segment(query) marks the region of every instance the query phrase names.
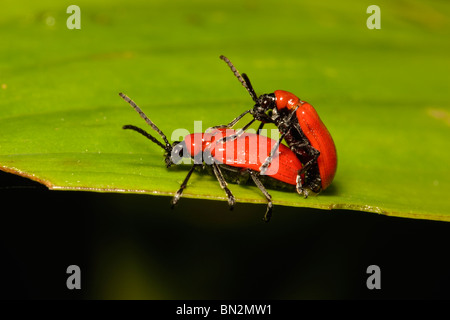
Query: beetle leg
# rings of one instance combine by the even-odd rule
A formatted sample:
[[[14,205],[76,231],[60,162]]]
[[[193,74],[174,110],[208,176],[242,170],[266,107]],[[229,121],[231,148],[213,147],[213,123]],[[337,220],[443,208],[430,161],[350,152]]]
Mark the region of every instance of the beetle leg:
[[[235,202],[235,199],[231,191],[228,189],[227,184],[222,174],[220,169],[216,163],[214,161],[212,164],[212,168],[215,175],[222,189],[226,192],[228,200],[228,203],[230,207],[230,210],[232,210],[234,206]]]
[[[305,199],[311,195],[315,195],[321,192],[322,189],[321,184],[321,180],[320,176],[318,177],[309,178],[306,176],[307,183],[305,187],[302,185],[301,178],[301,170],[298,170],[296,190],[299,195],[303,195]]]
[[[252,120],[236,133],[232,135],[224,137],[222,139],[218,140],[223,143],[232,141],[240,137],[248,128],[256,119],[254,119]]]
[[[307,146],[303,146],[310,150],[307,152],[310,154],[312,154],[313,158],[304,164],[303,168],[300,170],[300,174],[302,174],[309,170],[312,165],[316,162],[320,154],[320,151],[309,145]],[[294,150],[293,150],[294,152],[296,151]]]
[[[189,171],[186,177],[181,185],[179,189],[174,196],[171,201],[171,204],[172,210],[182,195],[183,191],[186,187],[189,179],[193,172],[196,166],[200,166],[196,164],[194,164]]]
[[[274,146],[271,151],[269,156],[261,167],[260,170],[261,174],[264,175],[266,171],[272,160],[273,156],[278,149],[281,142],[284,138],[286,135],[290,133],[291,128],[287,126],[282,128],[282,124],[279,124],[279,129],[282,134],[278,141]],[[298,106],[290,113],[288,120],[289,122],[294,115],[296,110],[297,110]]]
[[[240,115],[234,119],[228,124],[224,125],[220,125],[209,128],[211,129],[221,129],[230,128],[234,126],[242,117],[251,111],[252,110],[247,110]]]
[[[299,170],[297,175],[296,184],[296,190],[298,194],[304,196],[305,200],[309,196],[310,192],[311,191],[309,187],[308,188],[304,188],[302,183],[301,170]]]
[[[257,133],[259,136],[260,132],[265,124],[263,121],[259,126],[257,130]]]
[[[308,155],[308,158],[312,157],[312,158],[305,162],[301,171],[301,175],[302,174],[308,171],[312,165],[316,162],[320,154],[320,151],[315,148],[310,144],[308,140],[305,139],[304,141],[295,141],[290,143],[289,146],[292,151],[298,155]],[[295,126],[293,127],[298,130],[300,130]]]
[[[269,155],[265,160],[265,161],[261,167],[260,168],[260,172],[263,176],[271,163],[273,159],[273,155],[275,154],[278,149],[281,142],[284,138],[286,134],[286,133],[287,132],[283,133],[279,139],[272,148],[272,149]]]
[[[262,183],[258,178],[256,173],[252,170],[251,169],[247,169],[247,171],[250,175],[255,184],[261,191],[266,198],[268,202],[266,212],[263,219],[265,222],[269,222],[271,218],[272,214],[272,207],[273,209],[272,198],[270,194],[269,194]]]
[[[321,182],[321,178],[320,175],[312,179],[312,181],[309,181],[309,188],[313,193],[317,194],[321,192],[322,190]]]
[[[219,163],[219,167],[221,171],[225,178],[226,176],[226,181],[234,183],[239,184],[245,185],[248,181],[250,178],[249,174],[244,174],[247,173],[245,169],[240,168],[227,165],[220,165]]]
[[[302,180],[301,176],[300,171],[299,169],[296,180],[296,190],[299,195],[304,195],[304,193],[305,189],[303,189],[302,184]]]
[[[301,175],[308,173],[312,166],[316,163],[319,156],[320,152],[308,143],[302,142],[298,142],[290,145],[292,151],[297,154],[305,153],[305,151],[308,155],[312,155],[312,158],[305,163],[303,163],[303,167],[298,171],[296,189],[299,194],[307,198],[309,193],[303,186],[306,180],[308,189],[310,188],[315,191],[317,188],[317,182],[310,181],[306,175],[304,180]]]

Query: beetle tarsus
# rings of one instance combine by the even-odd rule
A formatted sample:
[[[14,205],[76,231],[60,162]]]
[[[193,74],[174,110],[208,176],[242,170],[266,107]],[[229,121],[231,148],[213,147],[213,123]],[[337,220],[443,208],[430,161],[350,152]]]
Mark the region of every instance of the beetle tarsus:
[[[267,206],[266,212],[263,218],[264,222],[266,222],[266,223],[270,221],[272,216],[272,213],[273,205],[271,201],[270,200]]]

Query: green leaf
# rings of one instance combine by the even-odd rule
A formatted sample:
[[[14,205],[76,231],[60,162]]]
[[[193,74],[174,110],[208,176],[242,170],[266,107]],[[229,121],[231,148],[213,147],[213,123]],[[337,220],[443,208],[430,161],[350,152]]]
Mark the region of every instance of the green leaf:
[[[333,185],[317,197],[303,198],[294,193],[270,189],[275,204],[326,209],[344,208],[404,217],[450,221],[449,201],[450,183],[448,166],[450,158],[449,138],[450,118],[449,5],[443,2],[411,3],[407,8],[388,2],[381,3],[381,30],[369,30],[366,25],[366,6],[355,0],[345,5],[329,1],[306,5],[285,0],[274,4],[268,1],[223,3],[172,1],[140,1],[126,6],[120,1],[78,1],[81,11],[81,30],[68,30],[66,24],[67,15],[65,4],[47,1],[1,4],[0,31],[3,47],[0,53],[0,169],[39,181],[54,190],[84,190],[114,192],[140,192],[158,195],[173,195],[187,174],[187,166],[165,169],[162,149],[137,134],[120,128],[126,123],[146,128],[146,124],[117,94],[123,92],[130,96],[169,137],[179,127],[194,133],[194,121],[202,121],[202,129],[228,122],[252,105],[251,99],[218,56],[225,53],[240,70],[248,74],[257,92],[266,93],[279,89],[291,91],[314,106],[334,137],[338,152],[338,170]],[[214,177],[194,173],[183,196],[206,199],[226,199]],[[238,201],[264,203],[265,199],[255,186],[229,185]]]

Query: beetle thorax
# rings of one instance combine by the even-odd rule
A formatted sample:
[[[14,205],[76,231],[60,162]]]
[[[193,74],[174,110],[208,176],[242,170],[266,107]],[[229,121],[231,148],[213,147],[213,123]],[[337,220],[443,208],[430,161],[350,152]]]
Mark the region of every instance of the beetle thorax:
[[[294,94],[287,91],[280,90],[276,90],[274,93],[276,98],[276,106],[278,110],[286,109],[291,110],[295,109],[298,104],[301,100],[295,95]]]

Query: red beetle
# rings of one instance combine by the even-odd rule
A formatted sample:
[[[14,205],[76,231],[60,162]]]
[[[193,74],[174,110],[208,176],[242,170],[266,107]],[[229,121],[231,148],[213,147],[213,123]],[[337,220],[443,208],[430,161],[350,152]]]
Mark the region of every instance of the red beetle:
[[[254,172],[258,172],[264,162],[270,154],[270,152],[277,143],[277,141],[254,133],[245,133],[241,135],[236,139],[223,142],[220,140],[224,137],[235,134],[236,130],[226,129],[216,129],[211,132],[205,133],[196,133],[187,135],[182,142],[175,145],[172,154],[172,162],[181,156],[194,158],[201,163],[204,162],[209,165],[213,162],[222,165],[223,168],[236,172],[236,169],[228,168],[229,167],[253,170]],[[273,158],[264,175],[272,178],[292,186],[296,185],[297,174],[301,167],[301,163],[292,151],[286,145],[280,145],[278,152],[274,154]],[[201,147],[195,142],[201,140]],[[180,156],[180,149],[184,150]]]
[[[237,138],[256,120],[261,121],[258,132],[267,123],[274,123],[282,134],[277,144],[272,151],[272,155],[284,138],[292,151],[297,155],[303,166],[298,173],[296,188],[297,192],[307,197],[310,191],[317,193],[327,188],[333,181],[337,167],[337,155],[334,142],[328,130],[321,120],[315,109],[308,103],[289,92],[277,89],[274,93],[257,96],[246,73],[241,75],[228,58],[221,56],[220,58],[226,62],[234,74],[249,93],[255,103],[254,107],[246,111],[226,125],[218,126],[214,128],[229,128],[235,125],[245,114],[250,113],[254,118],[237,133],[224,139],[229,140]],[[263,174],[272,160],[270,155],[260,169]]]
[[[267,223],[270,219],[273,206],[270,195],[265,188],[263,182],[273,187],[280,188],[292,188],[296,186],[298,173],[302,168],[302,164],[294,153],[286,146],[280,145],[277,152],[272,152],[278,142],[272,139],[252,133],[244,133],[234,139],[222,141],[226,136],[236,134],[236,130],[226,129],[217,129],[207,133],[196,133],[187,135],[182,142],[175,142],[171,145],[164,134],[142,111],[133,101],[124,94],[120,93],[121,97],[131,105],[140,115],[162,138],[165,145],[144,130],[133,125],[125,125],[122,129],[131,129],[143,135],[166,151],[165,162],[167,167],[177,163],[184,157],[190,157],[194,159],[194,164],[172,200],[172,207],[177,203],[183,192],[194,169],[204,167],[210,168],[224,190],[226,192],[230,209],[234,207],[235,199],[232,193],[228,188],[226,180],[237,183],[246,183],[251,178],[267,199],[268,203],[264,219]],[[272,155],[272,161],[267,166],[264,175],[260,175],[260,169],[269,155]]]
[[[276,109],[281,115],[285,109],[288,115],[294,111],[295,115],[291,120],[294,124],[297,120],[301,129],[309,142],[311,147],[317,150],[319,154],[312,152],[318,156],[314,156],[313,161],[317,159],[317,163],[321,181],[321,189],[324,190],[331,184],[334,178],[337,167],[337,155],[335,145],[330,133],[321,120],[314,107],[308,103],[301,100],[293,94],[289,92],[281,90],[274,91],[276,102]],[[293,145],[295,146],[296,140],[289,139],[285,138],[290,146]],[[298,150],[298,147],[293,149]]]

